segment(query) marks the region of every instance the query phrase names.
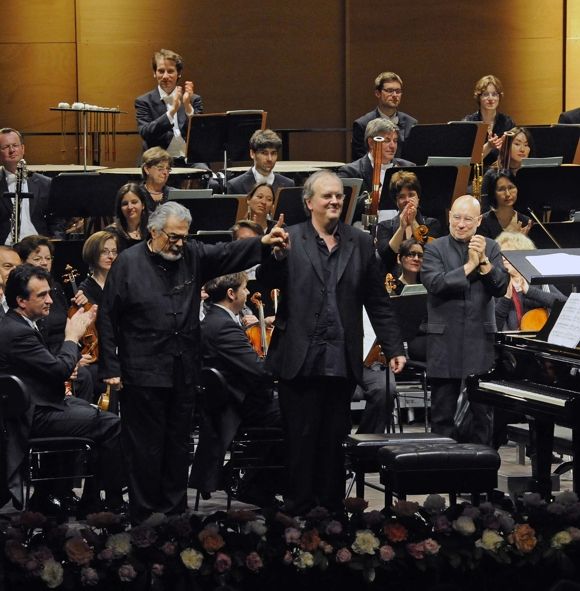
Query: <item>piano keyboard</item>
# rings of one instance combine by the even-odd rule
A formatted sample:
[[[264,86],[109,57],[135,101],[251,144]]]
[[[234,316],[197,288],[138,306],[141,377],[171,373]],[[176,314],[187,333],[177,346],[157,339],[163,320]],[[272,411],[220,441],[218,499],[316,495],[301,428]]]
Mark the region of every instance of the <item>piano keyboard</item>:
[[[552,394],[546,394],[530,389],[526,389],[515,387],[507,383],[497,382],[488,382],[480,381],[478,385],[479,389],[503,394],[507,397],[523,402],[530,401],[534,401],[553,406],[565,407],[567,402],[567,398],[562,398]]]

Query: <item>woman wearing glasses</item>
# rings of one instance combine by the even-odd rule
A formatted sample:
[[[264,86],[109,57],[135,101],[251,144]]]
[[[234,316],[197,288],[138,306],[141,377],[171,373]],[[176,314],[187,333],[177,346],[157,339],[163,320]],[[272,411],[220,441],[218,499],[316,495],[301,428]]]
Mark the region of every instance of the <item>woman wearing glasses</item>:
[[[142,156],[142,172],[143,180],[142,185],[147,193],[146,206],[149,213],[153,211],[161,204],[167,202],[169,191],[168,182],[173,160],[170,154],[165,150],[159,147],[154,147],[145,151]]]
[[[515,124],[511,117],[498,111],[500,101],[503,97],[503,86],[499,78],[493,75],[486,75],[476,82],[473,95],[479,110],[464,117],[463,121],[471,121],[487,123],[489,129],[487,142],[484,144],[482,156],[484,165],[489,166],[496,160],[503,141],[503,134],[515,126]]]
[[[388,281],[387,289],[391,295],[400,295],[405,285],[411,285],[420,284],[420,272],[424,255],[424,249],[422,243],[412,238],[401,243],[399,250],[398,259],[400,270],[400,274],[391,281]]]
[[[516,211],[514,207],[517,200],[518,192],[515,182],[514,174],[508,170],[490,170],[486,175],[488,179],[488,199],[492,208],[482,216],[482,221],[476,233],[494,239],[504,231],[522,233],[527,235],[532,225],[531,219],[527,216]]]
[[[111,231],[104,230],[92,234],[85,242],[83,246],[82,255],[83,260],[88,266],[90,271],[90,275],[82,281],[79,287],[85,294],[90,303],[99,305],[101,304],[103,291],[108,273],[118,254],[117,236]]]

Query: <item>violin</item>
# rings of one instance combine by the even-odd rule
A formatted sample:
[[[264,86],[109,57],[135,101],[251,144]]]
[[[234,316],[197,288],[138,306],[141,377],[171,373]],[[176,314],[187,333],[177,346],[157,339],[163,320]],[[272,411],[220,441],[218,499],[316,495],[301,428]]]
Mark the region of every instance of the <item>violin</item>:
[[[256,292],[251,296],[250,301],[255,305],[258,312],[258,323],[251,325],[246,328],[246,334],[252,346],[259,357],[264,358],[266,357],[270,341],[273,328],[271,327],[266,327],[264,311],[264,305],[262,301],[260,292]]]
[[[97,361],[99,352],[98,347],[98,337],[95,322],[90,324],[80,342],[82,355],[90,356],[89,363],[93,363]],[[73,295],[76,295],[78,291],[76,280],[79,275],[78,271],[68,264],[65,267],[65,273],[63,276],[63,282],[71,285],[73,291]],[[77,311],[81,308],[75,304],[72,304],[67,314],[70,319]],[[93,304],[87,302],[83,307],[85,311],[91,310]]]

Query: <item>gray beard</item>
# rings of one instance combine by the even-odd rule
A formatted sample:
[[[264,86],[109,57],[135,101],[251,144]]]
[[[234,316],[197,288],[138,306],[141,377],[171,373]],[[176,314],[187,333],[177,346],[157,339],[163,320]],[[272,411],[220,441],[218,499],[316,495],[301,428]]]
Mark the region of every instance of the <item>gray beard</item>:
[[[181,253],[177,254],[175,254],[167,252],[158,252],[157,254],[162,258],[165,260],[170,261],[176,261],[183,257]]]

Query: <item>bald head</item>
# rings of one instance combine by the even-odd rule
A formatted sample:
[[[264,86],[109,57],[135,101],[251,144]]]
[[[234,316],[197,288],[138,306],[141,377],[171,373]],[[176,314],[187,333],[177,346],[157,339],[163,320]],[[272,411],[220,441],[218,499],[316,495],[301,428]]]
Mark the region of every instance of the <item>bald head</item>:
[[[481,222],[480,205],[477,199],[470,195],[463,195],[455,200],[452,205],[449,215],[449,228],[451,236],[457,240],[463,242],[467,242],[476,232],[477,228]]]

